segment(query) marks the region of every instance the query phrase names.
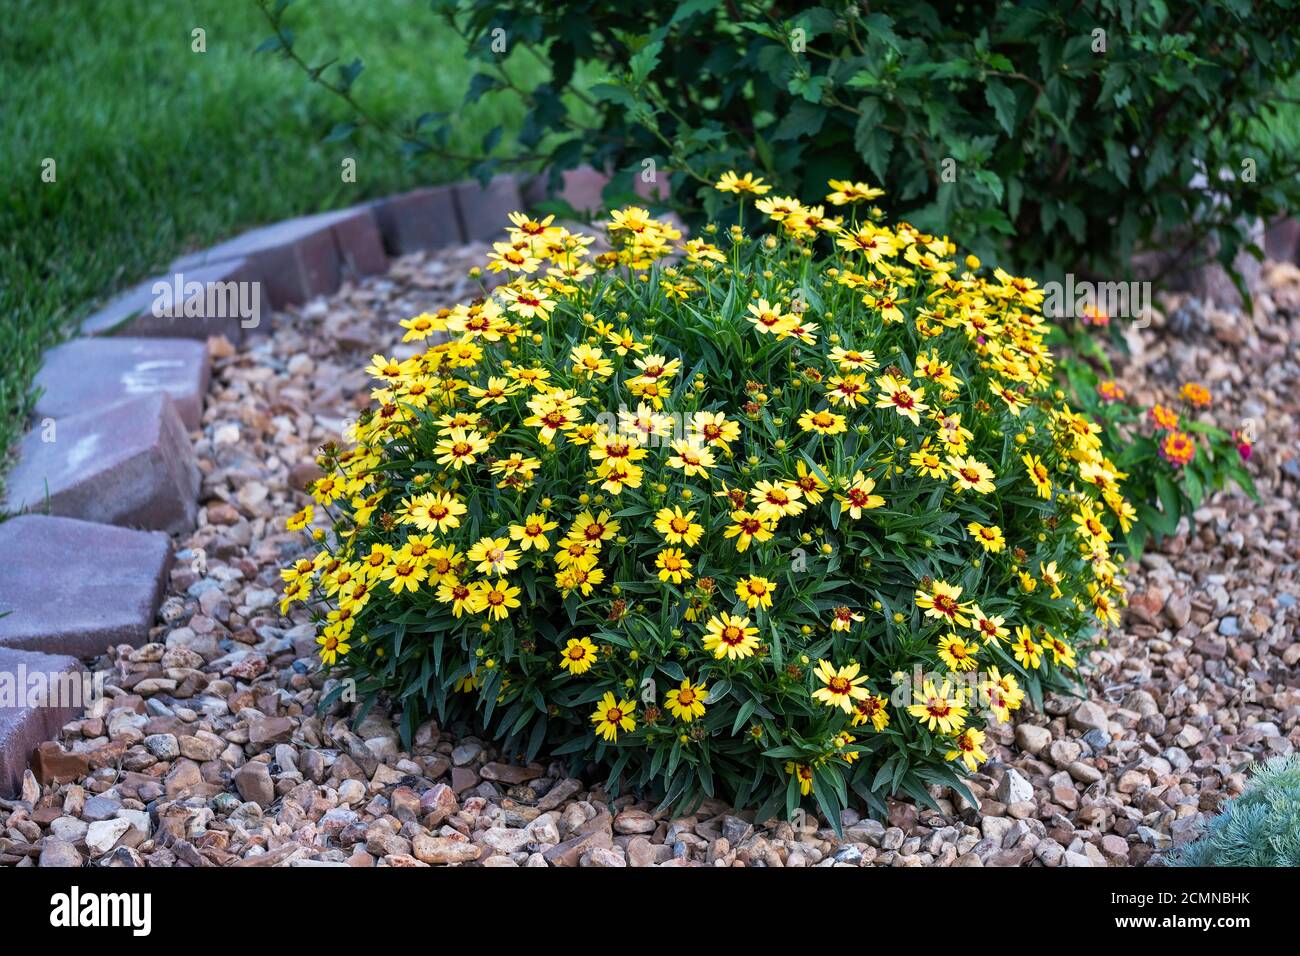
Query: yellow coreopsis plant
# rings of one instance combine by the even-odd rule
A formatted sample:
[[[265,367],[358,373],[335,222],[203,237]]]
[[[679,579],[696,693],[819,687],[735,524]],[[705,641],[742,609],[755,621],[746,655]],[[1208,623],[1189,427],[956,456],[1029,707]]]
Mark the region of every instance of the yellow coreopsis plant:
[[[306,600],[320,624],[321,656],[400,708],[406,735],[426,716],[472,719],[515,752],[563,754],[608,765],[611,779],[685,806],[713,793],[767,811],[811,797],[836,826],[852,793],[877,811],[891,792],[928,800],[927,783],[954,785],[985,759],[983,726],[1068,683],[1090,627],[1115,623],[1124,594],[1112,543],[1128,506],[1095,426],[1056,392],[1039,291],[1031,281],[983,269],[945,238],[882,222],[856,198],[873,194],[866,184],[833,184],[842,219],[788,197],[763,198],[752,177],[730,174],[717,187],[767,212],[761,238],[711,227],[693,239],[635,206],[611,214],[608,251],[593,253],[593,238],[517,212],[488,266],[512,278],[475,301],[401,322],[408,339],[428,346],[412,359],[373,358],[374,402],[341,447],[324,448],[312,505],[288,519],[292,527],[324,531],[325,548],[286,569],[285,607]]]

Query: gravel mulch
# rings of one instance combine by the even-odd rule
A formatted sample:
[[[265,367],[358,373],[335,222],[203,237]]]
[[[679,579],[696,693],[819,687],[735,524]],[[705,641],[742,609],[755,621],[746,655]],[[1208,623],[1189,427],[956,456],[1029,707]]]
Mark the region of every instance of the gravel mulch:
[[[1214,390],[1213,417],[1226,428],[1253,417],[1260,437],[1252,464],[1262,501],[1218,494],[1199,510],[1195,525],[1144,557],[1131,576],[1132,600],[1121,632],[1093,654],[1089,700],[1058,699],[989,735],[991,762],[972,779],[978,809],[936,790],[940,814],[895,801],[884,823],[846,815],[843,841],[827,828],[796,832],[788,821],[755,826],[751,815],[711,801],[688,819],[653,816],[651,806],[566,776],[562,764],[510,765],[483,740],[447,737],[433,722],[420,727],[412,752],[403,752],[391,722],[374,713],[354,730],[346,713],[317,710],[325,679],[316,662],[313,627],[300,615],[287,620],[278,615],[279,569],[303,551],[303,538],[282,529],[315,472],[313,453],[369,402],[364,360],[375,352],[404,354],[397,319],[473,296],[465,274],[482,246],[398,259],[390,273],[275,318],[274,332],[235,349],[217,343],[211,392],[196,450],[204,476],[199,528],[183,540],[152,644],[112,648],[92,666],[105,671],[108,696],[62,732],[70,754],[49,762],[75,781],[41,786],[30,772],[18,800],[0,801],[0,862],[19,865],[198,866],[348,865],[621,866],[1122,866],[1158,862],[1162,850],[1193,837],[1202,817],[1242,788],[1250,761],[1292,751],[1300,740],[1300,609],[1300,475],[1296,340],[1300,332],[1300,270],[1272,264],[1253,319],[1170,299],[1166,311],[1182,336],[1168,335],[1163,320],[1144,332],[1120,379],[1139,401],[1172,394],[1188,378]]]

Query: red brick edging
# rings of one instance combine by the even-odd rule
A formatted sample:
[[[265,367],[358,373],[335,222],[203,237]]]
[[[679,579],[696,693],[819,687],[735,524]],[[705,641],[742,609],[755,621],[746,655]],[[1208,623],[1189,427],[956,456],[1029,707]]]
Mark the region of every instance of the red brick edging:
[[[188,431],[199,427],[209,375],[208,336],[223,335],[233,343],[268,330],[270,312],[336,291],[344,280],[386,272],[392,256],[495,238],[508,214],[524,205],[518,181],[504,174],[483,185],[475,181],[419,189],[355,206],[259,227],[208,249],[178,258],[166,271],[121,294],[81,322],[81,337],[49,350],[35,386],[42,390],[1,510],[19,516],[0,523],[0,690],[6,677],[18,698],[0,697],[0,797],[19,796],[58,777],[58,756],[46,747],[33,765],[41,780],[27,769],[34,751],[83,711],[50,691],[54,681],[80,671],[79,657],[97,655],[110,643],[144,644],[157,614],[172,561],[171,534],[194,527],[200,483]],[[45,697],[34,692],[36,682],[45,684]]]

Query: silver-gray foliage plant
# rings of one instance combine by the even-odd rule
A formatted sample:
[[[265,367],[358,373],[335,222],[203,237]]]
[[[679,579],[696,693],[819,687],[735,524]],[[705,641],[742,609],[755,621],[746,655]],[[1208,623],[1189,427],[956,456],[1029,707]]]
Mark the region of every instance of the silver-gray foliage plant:
[[[1168,865],[1185,867],[1234,866],[1257,867],[1290,867],[1300,865],[1300,757],[1292,755],[1273,759],[1255,769],[1243,794],[1225,804],[1221,813],[1212,819],[1199,839],[1170,855]]]

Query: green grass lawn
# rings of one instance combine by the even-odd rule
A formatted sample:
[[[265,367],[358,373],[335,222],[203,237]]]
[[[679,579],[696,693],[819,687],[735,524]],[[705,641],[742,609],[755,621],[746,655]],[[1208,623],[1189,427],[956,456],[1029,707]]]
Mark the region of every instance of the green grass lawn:
[[[334,123],[350,118],[348,106],[275,56],[253,52],[271,31],[253,0],[8,0],[0,17],[0,484],[4,454],[22,436],[30,406],[28,389],[43,350],[75,331],[79,322],[112,294],[151,275],[183,251],[204,247],[258,223],[355,203],[361,199],[460,175],[431,161],[408,167],[394,142],[377,137],[361,142],[323,142]],[[429,12],[428,0],[298,0],[286,16],[301,55],[311,63],[360,56],[368,67],[352,91],[365,107],[384,119],[410,118],[426,110],[458,110],[468,78],[460,39]],[[523,109],[507,95],[487,98],[466,116],[456,149],[474,148],[493,125],[517,126]],[[339,174],[344,157],[356,158],[357,183],[345,184]],[[510,64],[521,79],[536,81],[536,63]],[[57,182],[42,183],[42,160],[55,159]],[[192,30],[206,30],[206,53],[192,52]]]

